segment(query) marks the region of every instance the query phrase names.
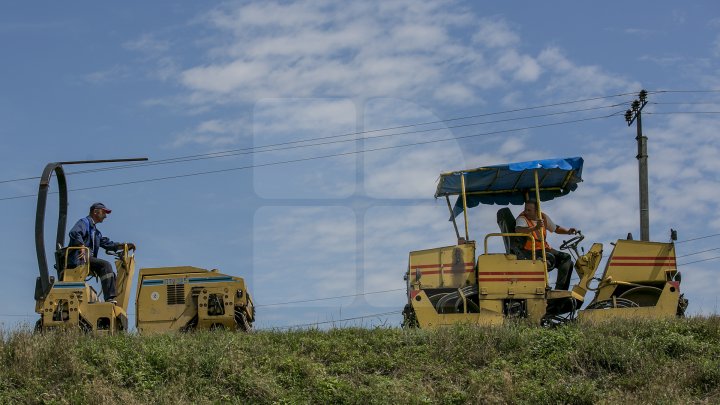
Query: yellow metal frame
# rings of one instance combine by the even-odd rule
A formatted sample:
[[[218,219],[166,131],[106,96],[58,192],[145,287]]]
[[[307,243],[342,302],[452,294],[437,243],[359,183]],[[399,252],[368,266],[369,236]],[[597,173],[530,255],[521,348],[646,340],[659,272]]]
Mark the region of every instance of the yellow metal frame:
[[[41,315],[41,324],[43,330],[81,326],[81,318],[86,321],[92,333],[99,335],[116,333],[125,330],[127,326],[127,312],[128,296],[135,268],[134,255],[130,255],[125,244],[122,259],[115,260],[115,267],[118,275],[116,304],[108,302],[98,302],[96,293],[92,287],[86,283],[85,279],[89,273],[89,260],[77,267],[65,270],[63,274],[63,280],[54,283],[46,299],[36,301],[36,312]],[[89,248],[84,247],[68,247],[67,250],[87,250],[89,259]],[[59,311],[61,319],[54,319]],[[100,321],[106,322],[101,330]],[[64,263],[67,268],[67,254]]]
[[[536,169],[534,172],[535,190],[537,206],[537,211],[538,217],[541,221],[543,219],[542,215],[540,199],[539,186],[538,173]],[[540,238],[540,242],[542,250],[542,255],[541,259],[544,265],[546,276],[548,271],[547,266],[546,256],[545,241],[545,225],[543,220],[543,225],[541,228]]]
[[[461,176],[461,187],[462,191],[463,209],[465,226],[465,230],[466,240],[469,240],[469,230],[467,210],[466,192],[465,183],[465,177],[464,172]]]
[[[79,246],[75,247],[67,247],[64,262],[63,281],[80,281],[84,282],[86,277],[90,274],[90,263],[89,259],[90,253],[89,248],[84,246]],[[67,263],[69,254],[68,253],[73,250],[82,250],[86,251],[86,261],[81,265],[71,269],[68,269]]]
[[[488,239],[491,237],[500,237],[511,236],[526,237],[531,239],[532,253],[532,260],[534,261],[536,260],[535,249],[535,240],[534,236],[530,234],[520,233],[490,233],[485,236],[484,242],[484,254],[488,254]]]

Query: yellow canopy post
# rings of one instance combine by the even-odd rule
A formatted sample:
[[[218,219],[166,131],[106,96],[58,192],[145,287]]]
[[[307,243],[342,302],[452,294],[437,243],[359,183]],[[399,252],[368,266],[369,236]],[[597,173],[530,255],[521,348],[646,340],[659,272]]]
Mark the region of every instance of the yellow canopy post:
[[[464,172],[461,176],[461,183],[463,207],[464,219],[465,225],[465,229],[466,241],[469,241],[469,229],[468,225],[467,206],[466,196],[465,181],[465,175]]]
[[[545,225],[543,221],[543,225],[541,228],[540,239],[540,243],[542,251],[542,261],[545,269],[545,273],[546,285],[549,285],[548,276],[548,271],[547,266],[545,244]],[[535,189],[537,210],[538,219],[543,220],[540,202],[539,183],[537,170],[534,170]]]

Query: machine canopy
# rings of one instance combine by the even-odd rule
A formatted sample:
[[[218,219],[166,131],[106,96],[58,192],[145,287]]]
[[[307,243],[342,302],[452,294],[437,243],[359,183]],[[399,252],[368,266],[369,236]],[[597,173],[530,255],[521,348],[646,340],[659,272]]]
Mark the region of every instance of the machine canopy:
[[[530,161],[490,166],[473,169],[442,174],[439,180],[435,197],[459,195],[453,209],[454,218],[463,212],[462,189],[461,176],[465,174],[465,190],[468,209],[480,204],[515,205],[524,204],[528,195],[533,199],[535,195],[535,182],[534,171],[538,173],[539,188],[541,201],[547,201],[567,194],[577,188],[578,183],[582,181],[581,177],[583,162],[582,157],[573,157]]]

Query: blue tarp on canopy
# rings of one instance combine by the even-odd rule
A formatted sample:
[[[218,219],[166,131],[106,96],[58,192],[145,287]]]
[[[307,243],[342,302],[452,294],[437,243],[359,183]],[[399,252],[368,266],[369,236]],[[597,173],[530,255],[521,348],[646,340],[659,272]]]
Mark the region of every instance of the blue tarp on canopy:
[[[444,174],[440,177],[435,197],[458,195],[462,195],[461,177],[464,173],[467,204],[468,208],[475,207],[480,204],[515,205],[523,204],[526,199],[526,194],[531,198],[535,198],[535,187],[534,172],[537,171],[538,175],[541,201],[547,201],[567,194],[575,190],[581,180],[583,161],[581,157],[549,159],[490,166]],[[458,197],[453,210],[454,217],[463,212],[462,197]]]

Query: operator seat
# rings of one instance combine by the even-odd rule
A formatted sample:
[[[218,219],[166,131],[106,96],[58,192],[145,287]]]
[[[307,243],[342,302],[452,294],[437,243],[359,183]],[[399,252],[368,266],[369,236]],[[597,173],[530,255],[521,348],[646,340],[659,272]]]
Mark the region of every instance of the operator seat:
[[[57,248],[55,252],[55,263],[54,268],[56,269],[58,277],[58,281],[63,281],[64,277],[65,265],[65,259],[68,252],[67,247],[64,247],[58,243]]]
[[[497,223],[502,233],[515,233],[516,222],[514,216],[509,208],[505,207],[497,211]],[[524,258],[526,255],[522,248],[525,238],[513,236],[503,236],[503,240],[507,254],[515,254],[519,258]]]

